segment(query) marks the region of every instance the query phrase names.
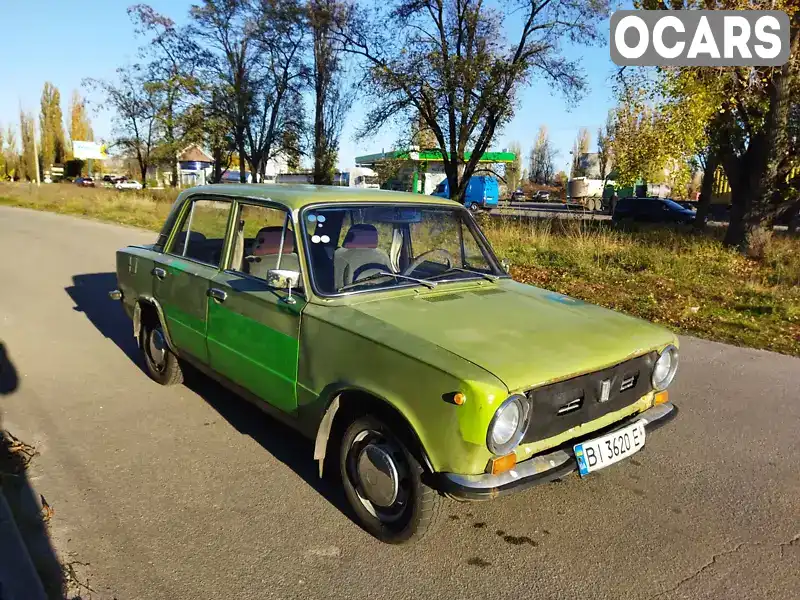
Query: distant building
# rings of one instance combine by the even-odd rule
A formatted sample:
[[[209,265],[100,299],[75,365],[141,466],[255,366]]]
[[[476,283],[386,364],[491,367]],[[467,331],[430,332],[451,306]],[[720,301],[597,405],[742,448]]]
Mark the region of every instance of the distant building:
[[[196,144],[192,144],[179,153],[177,158],[179,167],[179,183],[180,187],[189,187],[206,184],[207,180],[211,174],[214,162],[212,157]]]

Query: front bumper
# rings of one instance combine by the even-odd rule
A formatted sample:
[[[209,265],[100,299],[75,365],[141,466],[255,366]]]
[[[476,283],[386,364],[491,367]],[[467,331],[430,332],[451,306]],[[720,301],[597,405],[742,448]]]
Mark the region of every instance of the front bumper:
[[[649,433],[665,424],[674,418],[678,412],[678,407],[668,402],[631,416],[608,427],[574,439],[557,448],[519,463],[512,470],[496,475],[488,473],[477,475],[466,475],[451,473],[440,473],[436,474],[433,486],[445,495],[462,500],[488,500],[525,489],[534,485],[555,480],[577,470],[577,462],[574,455],[573,446],[582,441],[595,438],[625,426],[640,419],[645,420],[645,429]]]

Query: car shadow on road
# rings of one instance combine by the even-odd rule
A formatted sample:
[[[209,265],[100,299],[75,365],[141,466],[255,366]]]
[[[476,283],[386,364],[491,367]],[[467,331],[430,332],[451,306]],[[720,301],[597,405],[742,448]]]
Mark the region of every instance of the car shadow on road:
[[[215,381],[192,368],[185,368],[185,385],[202,398],[239,432],[249,436],[262,446],[266,451],[285,464],[352,521],[358,523],[350,509],[340,485],[337,485],[335,474],[319,478],[317,462],[313,460],[313,443],[286,425],[268,415],[252,404],[226,389]],[[74,310],[83,312],[87,318],[104,336],[112,341],[143,371],[143,367],[137,343],[132,333],[131,322],[118,302],[110,299],[107,293],[117,287],[116,275],[110,272],[73,275],[73,285],[65,289],[75,303]]]
[[[107,338],[111,339],[133,362],[140,366],[137,342],[132,333],[132,324],[122,308],[121,303],[110,299],[107,293],[117,288],[116,274],[112,272],[73,275],[73,285],[64,289],[76,305],[72,309],[84,313],[97,330]]]
[[[352,521],[358,523],[350,509],[343,491],[338,481],[338,473],[326,473],[324,477],[319,477],[318,464],[313,458],[314,443],[295,430],[261,410],[255,405],[230,391],[209,377],[193,368],[184,368],[184,385],[201,397],[241,434],[248,435],[265,450],[288,467],[298,475],[310,486]]]

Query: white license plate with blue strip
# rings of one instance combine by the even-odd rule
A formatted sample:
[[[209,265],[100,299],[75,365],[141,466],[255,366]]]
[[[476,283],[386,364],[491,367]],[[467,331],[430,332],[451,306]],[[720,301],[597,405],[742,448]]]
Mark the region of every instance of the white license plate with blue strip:
[[[603,436],[574,445],[574,452],[578,464],[580,475],[583,476],[616,463],[632,455],[641,449],[645,443],[645,423],[642,419],[625,427]]]

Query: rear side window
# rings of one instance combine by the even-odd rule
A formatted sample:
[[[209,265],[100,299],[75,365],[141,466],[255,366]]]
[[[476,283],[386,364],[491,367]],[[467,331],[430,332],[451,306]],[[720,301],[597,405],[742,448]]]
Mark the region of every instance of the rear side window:
[[[629,199],[621,199],[616,206],[617,210],[630,211],[634,208],[633,204],[633,200]]]
[[[172,239],[171,246],[167,249],[168,253],[218,267],[220,263],[232,204],[228,199],[200,199],[192,201],[188,208],[184,213],[176,234]]]

